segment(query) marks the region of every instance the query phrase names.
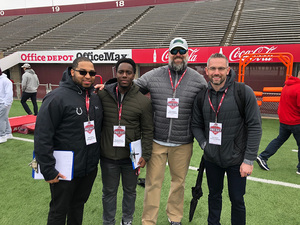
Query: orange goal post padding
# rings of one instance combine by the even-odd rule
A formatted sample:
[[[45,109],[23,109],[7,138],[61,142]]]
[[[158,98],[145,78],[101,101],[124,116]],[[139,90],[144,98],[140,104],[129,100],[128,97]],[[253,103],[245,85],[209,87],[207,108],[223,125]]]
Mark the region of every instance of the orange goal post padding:
[[[263,62],[266,59],[274,58],[278,58],[286,67],[286,81],[291,75],[292,77],[293,61],[293,55],[290,53],[285,52],[281,53],[251,53],[243,54],[240,59],[239,63],[239,67],[238,82],[244,82],[245,68],[250,63],[254,60],[257,59],[261,59]],[[262,102],[261,100],[257,100],[258,105],[261,105],[263,101],[264,102],[279,102],[280,100],[280,96],[263,96],[263,93],[281,93],[282,89],[282,87],[265,87],[264,86],[263,91],[264,92],[254,91],[256,97],[262,98]]]

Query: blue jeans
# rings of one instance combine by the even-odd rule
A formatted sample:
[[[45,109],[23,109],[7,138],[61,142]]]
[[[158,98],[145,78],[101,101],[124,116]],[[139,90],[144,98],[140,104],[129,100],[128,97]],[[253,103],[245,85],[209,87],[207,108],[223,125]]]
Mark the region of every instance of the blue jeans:
[[[136,192],[137,180],[138,176],[136,175],[131,162],[129,158],[127,163],[121,162],[117,160],[101,159],[100,163],[102,172],[102,179],[103,187],[102,191],[103,193],[102,197],[103,211],[103,225],[114,225],[116,221],[115,222],[115,218],[117,203],[117,194],[121,175],[122,181],[123,190],[122,213],[122,218],[124,222],[128,222],[133,220],[133,216],[135,209]]]
[[[298,149],[298,163],[297,168],[300,169],[300,124],[298,125],[288,125],[281,123],[280,122],[279,134],[277,137],[270,142],[265,150],[259,155],[262,159],[266,161],[273,155],[277,152],[277,151],[285,142],[290,136],[292,133],[297,143]]]
[[[220,219],[222,207],[222,194],[224,183],[224,176],[226,171],[227,176],[229,197],[231,202],[231,225],[241,225],[246,224],[246,212],[244,200],[244,196],[246,187],[246,177],[241,177],[240,172],[240,165],[233,166],[226,168],[222,168],[213,163],[209,162],[205,160],[205,167],[208,185],[209,190],[208,203],[209,207],[208,222],[209,225],[220,225]]]

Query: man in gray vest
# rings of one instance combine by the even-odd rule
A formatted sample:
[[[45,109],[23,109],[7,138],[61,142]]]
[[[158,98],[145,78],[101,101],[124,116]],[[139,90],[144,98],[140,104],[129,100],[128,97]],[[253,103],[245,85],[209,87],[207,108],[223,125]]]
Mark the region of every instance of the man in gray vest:
[[[166,211],[170,224],[180,225],[183,214],[184,196],[185,180],[192,154],[193,144],[193,137],[190,126],[193,102],[196,95],[207,83],[201,74],[187,66],[189,56],[188,51],[188,45],[186,40],[178,37],[173,39],[170,43],[169,50],[169,64],[149,71],[137,80],[136,84],[140,87],[140,91],[145,94],[150,92],[154,114],[154,137],[152,155],[147,164],[144,204],[144,209],[142,217],[142,225],[156,224],[160,202],[161,189],[164,178],[165,169],[167,161],[170,169],[171,181],[171,186]]]

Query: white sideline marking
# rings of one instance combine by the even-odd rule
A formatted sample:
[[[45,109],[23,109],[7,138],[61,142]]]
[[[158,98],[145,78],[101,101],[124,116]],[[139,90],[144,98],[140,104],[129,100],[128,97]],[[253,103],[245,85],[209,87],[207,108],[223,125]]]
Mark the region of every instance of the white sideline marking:
[[[293,149],[292,151],[294,152],[298,152],[298,150]]]
[[[32,139],[21,138],[17,137],[14,137],[11,139],[25,141],[30,142],[34,142],[34,140]]]
[[[289,183],[278,181],[264,179],[260,178],[257,178],[250,176],[246,178],[248,179],[246,180],[250,180],[263,183],[272,184],[283,186],[295,188],[300,189],[300,185],[296,184]],[[190,166],[189,169],[192,170],[197,171],[198,168]]]
[[[250,176],[246,178],[249,180],[265,183],[269,184],[273,184],[283,186],[295,188],[300,189],[300,185],[296,184],[289,183],[277,181],[264,179],[252,177],[253,176]],[[21,138],[17,137],[13,137],[13,139],[18,140],[30,142],[34,142],[34,140],[30,139]],[[189,169],[192,170],[197,171],[198,168],[197,167],[189,166]],[[295,151],[294,149],[293,151]],[[298,151],[297,149],[296,151]]]

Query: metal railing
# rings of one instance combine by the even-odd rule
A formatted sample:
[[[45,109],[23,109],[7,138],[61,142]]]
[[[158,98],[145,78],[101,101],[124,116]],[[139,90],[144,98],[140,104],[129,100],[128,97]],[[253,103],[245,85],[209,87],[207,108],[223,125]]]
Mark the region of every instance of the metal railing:
[[[45,95],[53,90],[58,87],[60,86],[56,84],[47,83],[49,84],[40,84],[37,91],[37,99],[43,99]],[[20,101],[22,94],[22,88],[21,83],[18,82],[13,84],[13,95],[15,99],[19,99]]]

